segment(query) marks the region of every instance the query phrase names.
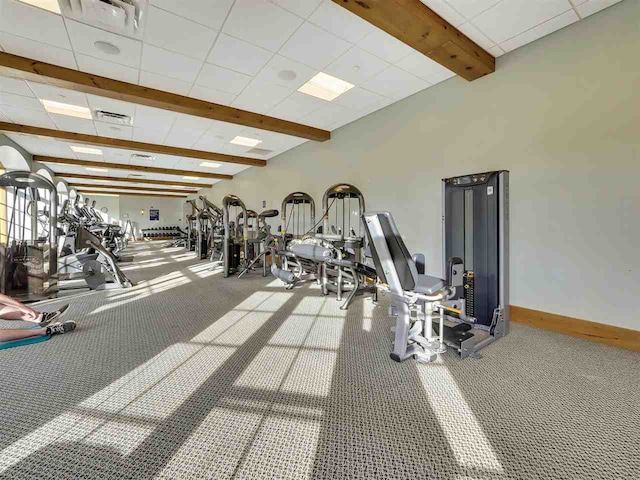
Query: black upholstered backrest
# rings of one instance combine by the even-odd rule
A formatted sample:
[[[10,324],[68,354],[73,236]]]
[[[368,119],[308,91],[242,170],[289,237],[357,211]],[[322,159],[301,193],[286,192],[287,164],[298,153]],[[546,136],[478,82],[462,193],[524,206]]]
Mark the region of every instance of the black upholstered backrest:
[[[381,213],[365,214],[365,229],[375,267],[378,275],[381,280],[390,285],[391,289],[413,290],[416,284],[417,272],[414,262],[389,212],[379,212]],[[390,267],[395,271],[395,275],[390,275]],[[391,285],[397,280],[400,285]],[[378,223],[376,227],[372,222]]]

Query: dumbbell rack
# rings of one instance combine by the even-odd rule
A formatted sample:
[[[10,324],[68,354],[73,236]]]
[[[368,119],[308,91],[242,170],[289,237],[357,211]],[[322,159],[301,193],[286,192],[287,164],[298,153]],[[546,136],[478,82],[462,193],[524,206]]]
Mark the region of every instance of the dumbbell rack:
[[[163,227],[158,227],[142,229],[143,238],[151,240],[167,240],[180,238],[181,235],[178,226],[165,226]]]

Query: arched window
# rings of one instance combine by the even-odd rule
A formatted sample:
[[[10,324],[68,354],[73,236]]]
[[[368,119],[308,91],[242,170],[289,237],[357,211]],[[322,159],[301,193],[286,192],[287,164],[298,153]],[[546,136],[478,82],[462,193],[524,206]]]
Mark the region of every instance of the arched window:
[[[64,182],[61,181],[56,184],[56,189],[58,196],[58,214],[62,213],[62,208],[65,201],[69,199],[69,194],[67,186]]]
[[[5,188],[0,188],[0,241],[5,244],[18,238],[31,239],[32,225],[31,218],[26,215],[27,206],[27,201],[23,192],[16,198],[12,192],[8,192]],[[0,146],[0,165],[2,169],[2,174],[6,171],[13,171],[17,170],[30,171],[29,163],[18,150],[10,146]],[[9,223],[13,220],[13,226],[10,233],[8,230]]]
[[[37,238],[48,236],[49,232],[49,224],[48,226],[49,214],[48,209],[50,204],[51,198],[50,199],[51,192],[45,189],[38,189],[37,210],[32,213],[36,215],[37,225]],[[53,183],[53,178],[47,169],[39,169],[36,173]]]

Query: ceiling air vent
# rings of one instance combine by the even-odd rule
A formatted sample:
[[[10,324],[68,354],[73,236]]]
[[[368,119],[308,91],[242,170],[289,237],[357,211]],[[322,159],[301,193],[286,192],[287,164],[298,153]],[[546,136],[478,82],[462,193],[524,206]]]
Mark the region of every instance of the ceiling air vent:
[[[256,155],[265,156],[270,154],[273,153],[273,150],[264,149],[260,148],[253,148],[249,150],[248,149],[247,153]]]
[[[60,3],[64,15],[84,23],[98,27],[115,33],[132,37],[141,37],[141,19],[148,2],[147,0],[62,0]]]
[[[127,178],[145,178],[145,175],[143,174],[129,174],[128,173]]]
[[[102,110],[96,110],[95,115],[96,119],[108,123],[131,126],[133,123],[132,117],[127,115],[109,112]]]

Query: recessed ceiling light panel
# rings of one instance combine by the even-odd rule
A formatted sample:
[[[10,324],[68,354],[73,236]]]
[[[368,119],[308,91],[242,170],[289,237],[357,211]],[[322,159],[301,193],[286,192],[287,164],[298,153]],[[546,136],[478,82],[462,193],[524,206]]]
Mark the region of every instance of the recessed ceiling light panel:
[[[75,117],[85,119],[92,120],[92,115],[90,109],[86,107],[73,105],[49,100],[40,100],[46,111],[53,114],[57,114]]]
[[[331,101],[350,90],[354,85],[333,76],[320,72],[308,82],[298,89],[299,92],[307,94],[327,101]]]
[[[199,165],[202,167],[213,168],[217,168],[221,167],[221,165],[217,163],[204,161]]]
[[[183,176],[183,179],[188,180],[199,180],[200,178],[201,177],[189,176]]]
[[[71,150],[77,153],[89,154],[94,155],[101,155],[103,154],[102,150],[95,148],[80,146],[71,145]]]
[[[102,168],[90,167],[86,167],[84,168],[88,171],[97,172],[108,172],[108,169]]]
[[[234,144],[243,146],[254,147],[263,142],[262,141],[262,140],[255,139],[241,136],[237,136],[232,140],[229,143]]]
[[[57,0],[18,0],[23,3],[31,5],[40,8],[44,9],[57,14],[62,14]]]

